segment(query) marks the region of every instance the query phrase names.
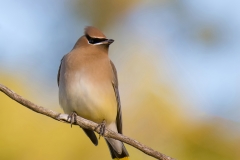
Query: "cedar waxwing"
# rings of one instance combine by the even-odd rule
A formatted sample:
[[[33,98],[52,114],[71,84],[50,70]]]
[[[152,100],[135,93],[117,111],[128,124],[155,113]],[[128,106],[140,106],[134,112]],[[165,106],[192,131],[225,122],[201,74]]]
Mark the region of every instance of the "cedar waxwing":
[[[74,113],[84,118],[100,124],[104,124],[105,127],[121,134],[122,134],[122,117],[118,85],[117,72],[114,65],[108,56],[108,49],[110,44],[115,41],[111,39],[107,39],[105,35],[101,31],[94,27],[85,27],[85,35],[79,38],[72,50],[62,58],[58,73],[59,97],[59,102],[65,113],[70,115]],[[123,143],[120,141],[110,138],[105,138],[113,159],[128,159],[129,155]],[[92,142],[96,145],[98,144],[98,139],[92,130],[83,129]]]

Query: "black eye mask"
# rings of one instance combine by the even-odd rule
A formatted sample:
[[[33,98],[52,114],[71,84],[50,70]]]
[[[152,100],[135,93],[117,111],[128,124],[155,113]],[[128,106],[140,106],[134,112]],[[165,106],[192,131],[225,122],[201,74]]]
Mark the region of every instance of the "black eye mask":
[[[87,38],[89,43],[92,44],[96,44],[107,40],[108,39],[102,38],[93,38],[86,34],[86,38]]]

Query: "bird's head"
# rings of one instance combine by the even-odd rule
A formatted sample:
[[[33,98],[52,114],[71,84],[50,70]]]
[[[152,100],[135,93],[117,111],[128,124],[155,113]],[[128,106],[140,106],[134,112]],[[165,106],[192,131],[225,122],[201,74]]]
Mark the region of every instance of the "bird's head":
[[[76,43],[74,47],[74,48],[83,47],[88,47],[99,48],[103,48],[108,49],[109,45],[115,41],[112,39],[107,39],[105,35],[98,29],[94,27],[90,26],[89,26],[85,28],[84,36],[81,37]]]

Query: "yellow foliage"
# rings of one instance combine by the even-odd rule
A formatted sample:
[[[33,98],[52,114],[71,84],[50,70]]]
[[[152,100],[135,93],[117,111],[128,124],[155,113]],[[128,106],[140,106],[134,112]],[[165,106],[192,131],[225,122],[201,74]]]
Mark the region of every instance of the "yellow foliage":
[[[170,101],[168,97],[175,97],[171,87],[159,85],[149,77],[142,85],[132,86],[132,91],[130,96],[134,98],[123,97],[123,126],[124,134],[145,144],[165,154],[178,159],[190,160],[194,159],[215,160],[229,160],[240,159],[240,155],[238,151],[240,147],[240,139],[238,135],[239,131],[234,130],[234,127],[225,129],[228,125],[234,123],[221,119],[209,118],[202,122],[197,122],[193,120],[180,110],[178,100]],[[103,138],[100,139],[99,145],[95,147],[80,128],[76,126],[71,127],[67,124],[61,123],[45,116],[35,113],[12,100],[0,92],[0,104],[1,108],[0,117],[0,159],[9,160],[32,160],[53,159],[64,160],[69,159],[73,160],[82,159],[111,159],[110,154]],[[1,77],[0,82],[26,98],[31,100],[32,102],[37,101],[37,98],[32,96],[30,89],[16,77],[4,76],[5,78]],[[155,159],[132,147],[126,145],[128,151],[132,159],[142,160]],[[59,106],[57,102],[43,107]],[[154,76],[154,69],[152,74],[148,72],[148,77]],[[150,89],[154,86],[154,90]]]
[[[76,126],[70,127],[70,125],[64,124],[42,115],[36,113],[17,103],[2,93],[0,93],[0,104],[1,108],[0,117],[0,159],[9,160],[16,160],[14,159],[23,160],[31,160],[56,159],[60,160],[73,159],[97,159],[99,156],[104,157],[110,157],[108,149],[103,138],[101,139],[98,147],[95,147],[80,128]],[[1,77],[1,83],[7,86],[16,92],[22,95],[26,95],[23,97],[27,99],[32,99],[33,103],[35,98],[31,97],[30,93],[26,85],[23,85],[18,79],[14,78],[8,78],[2,79]]]

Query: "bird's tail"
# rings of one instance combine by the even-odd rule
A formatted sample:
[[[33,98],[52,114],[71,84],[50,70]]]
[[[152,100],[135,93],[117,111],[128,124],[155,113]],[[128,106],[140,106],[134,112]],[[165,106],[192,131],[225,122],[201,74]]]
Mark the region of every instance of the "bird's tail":
[[[109,138],[108,137],[108,141],[106,138],[106,141],[110,151],[112,159],[115,160],[129,160],[129,155],[123,143],[121,141],[122,145],[122,153],[119,154],[112,146],[111,143],[108,142]]]

